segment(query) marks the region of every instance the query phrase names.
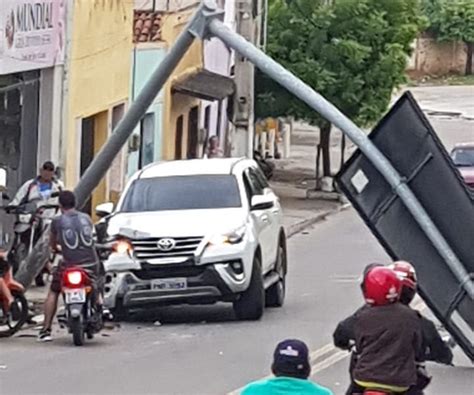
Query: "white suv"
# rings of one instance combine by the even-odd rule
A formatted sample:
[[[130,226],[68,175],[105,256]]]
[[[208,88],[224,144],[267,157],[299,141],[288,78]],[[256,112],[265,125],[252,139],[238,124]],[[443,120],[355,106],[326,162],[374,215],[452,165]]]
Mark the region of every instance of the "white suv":
[[[131,309],[166,304],[206,304],[221,301],[233,303],[235,314],[240,319],[255,320],[261,318],[265,306],[279,307],[283,305],[285,294],[285,279],[287,271],[286,239],[282,221],[282,210],[278,198],[270,188],[261,170],[253,160],[239,159],[205,159],[199,160],[176,161],[153,164],[135,174],[128,184],[116,208],[109,202],[95,208],[98,215],[104,217],[107,237],[119,239],[128,244],[111,255],[105,263],[106,275],[105,296],[106,304],[118,315]]]

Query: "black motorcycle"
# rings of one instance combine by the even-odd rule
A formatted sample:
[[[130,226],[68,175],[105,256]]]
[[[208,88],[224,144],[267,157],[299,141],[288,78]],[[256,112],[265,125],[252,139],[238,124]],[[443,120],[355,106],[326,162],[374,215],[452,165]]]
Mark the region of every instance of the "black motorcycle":
[[[263,158],[259,151],[254,151],[253,159],[255,160],[262,171],[268,180],[270,180],[273,176],[275,165],[271,162]]]
[[[14,236],[12,244],[8,254],[8,258],[12,265],[14,274],[17,272],[21,264],[31,252],[36,244],[45,228],[44,224],[44,220],[42,216],[45,210],[54,210],[58,211],[59,207],[56,205],[47,205],[41,204],[42,200],[36,199],[14,206],[10,205],[3,208],[5,212],[16,216],[14,228]],[[44,285],[41,272],[36,279],[37,285]],[[51,198],[57,197],[60,193],[52,193]]]

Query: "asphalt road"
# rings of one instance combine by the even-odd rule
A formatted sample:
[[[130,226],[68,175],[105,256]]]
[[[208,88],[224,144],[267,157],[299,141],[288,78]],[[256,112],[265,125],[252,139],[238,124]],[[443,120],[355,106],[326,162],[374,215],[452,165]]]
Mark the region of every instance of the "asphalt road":
[[[268,375],[272,352],[276,343],[285,338],[299,338],[305,340],[313,352],[314,378],[338,394],[342,394],[347,383],[347,355],[331,347],[331,334],[337,322],[349,314],[362,303],[357,278],[366,263],[379,260],[386,261],[386,255],[353,211],[349,210],[332,217],[310,230],[291,239],[289,244],[290,264],[288,300],[283,308],[267,310],[261,322],[235,322],[229,306],[187,307],[167,309],[147,318],[141,317],[116,329],[107,331],[82,348],[73,348],[69,335],[61,330],[56,331],[54,343],[38,344],[27,332],[21,337],[0,340],[0,394],[227,394],[254,380]],[[436,395],[466,395],[474,388],[474,371],[471,364],[456,350],[457,367],[434,367],[435,381],[428,394]],[[157,319],[161,325],[154,325]]]

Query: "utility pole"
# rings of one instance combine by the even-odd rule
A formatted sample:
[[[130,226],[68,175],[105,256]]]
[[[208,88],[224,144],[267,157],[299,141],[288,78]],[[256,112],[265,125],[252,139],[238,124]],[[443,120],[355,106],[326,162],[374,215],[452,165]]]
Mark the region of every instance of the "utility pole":
[[[235,52],[235,76],[236,90],[234,100],[234,108],[230,138],[230,152],[232,156],[237,157],[246,156],[250,158],[253,157],[254,119],[254,65],[243,56]],[[259,0],[235,0],[236,24],[236,32],[252,43],[256,43],[256,36],[254,8],[253,3]]]

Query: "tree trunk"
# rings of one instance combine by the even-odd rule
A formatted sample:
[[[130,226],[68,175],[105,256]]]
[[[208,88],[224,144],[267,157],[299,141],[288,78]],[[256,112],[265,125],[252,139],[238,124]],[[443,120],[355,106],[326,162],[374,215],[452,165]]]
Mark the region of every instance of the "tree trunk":
[[[342,136],[341,145],[341,155],[340,170],[341,170],[345,162],[345,158],[346,140],[346,136],[343,132]]]
[[[467,48],[467,57],[465,73],[466,77],[468,75],[472,75],[472,66],[473,58],[474,46],[474,42],[466,42]]]
[[[331,173],[330,150],[330,135],[332,126],[331,123],[324,123],[320,128],[320,143],[322,151],[323,177],[331,177]]]

